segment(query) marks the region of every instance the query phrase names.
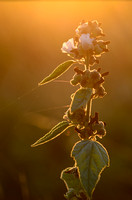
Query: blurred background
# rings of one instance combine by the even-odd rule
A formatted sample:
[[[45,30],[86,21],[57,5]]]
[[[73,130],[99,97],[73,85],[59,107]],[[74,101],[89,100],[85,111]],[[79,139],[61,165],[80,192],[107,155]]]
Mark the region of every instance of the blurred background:
[[[131,54],[132,46],[132,2],[128,1],[90,1],[86,2],[76,1],[71,2],[55,1],[31,1],[7,2],[1,1],[0,4],[0,104],[0,200],[64,200],[63,194],[67,191],[63,182],[59,179],[61,170],[73,165],[74,163],[70,156],[70,152],[74,143],[79,140],[75,133],[69,136],[63,135],[50,143],[34,148],[29,146],[42,136],[61,120],[64,113],[67,109],[66,106],[70,104],[70,96],[78,87],[73,87],[67,82],[53,82],[44,86],[38,87],[38,83],[54,69],[59,64],[69,58],[60,51],[63,42],[74,36],[74,31],[82,19],[87,20],[97,20],[102,23],[102,27],[106,35],[105,40],[110,40],[111,44],[109,46],[110,52],[101,56],[100,65],[95,65],[95,68],[101,67],[103,72],[109,71],[110,75],[106,78],[105,87],[108,94],[102,99],[94,100],[92,112],[99,112],[100,120],[106,121],[107,127],[107,135],[101,141],[108,151],[111,159],[111,164],[110,168],[105,169],[93,195],[93,200],[125,200],[132,200],[132,130],[132,58]],[[69,81],[73,75],[73,67],[59,79]]]

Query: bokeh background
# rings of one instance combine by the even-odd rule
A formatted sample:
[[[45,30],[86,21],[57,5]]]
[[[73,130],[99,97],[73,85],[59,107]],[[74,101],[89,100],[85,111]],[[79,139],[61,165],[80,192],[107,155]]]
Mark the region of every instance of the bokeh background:
[[[62,116],[67,109],[66,106],[70,104],[70,96],[77,88],[72,86],[67,82],[73,77],[73,67],[60,78],[63,82],[53,82],[39,88],[37,84],[59,64],[69,58],[64,54],[62,54],[60,49],[63,42],[74,36],[74,31],[82,19],[89,20],[97,19],[101,23],[106,35],[105,39],[112,41],[109,46],[110,52],[103,55],[100,60],[100,64],[95,66],[96,68],[100,66],[103,72],[109,71],[110,75],[106,78],[105,87],[108,93],[103,99],[95,100],[93,104],[93,112],[99,112],[100,119],[105,121],[107,125],[107,136],[101,141],[108,150],[111,160],[111,166],[104,171],[93,195],[93,200],[132,200],[132,94],[132,57],[131,53],[132,47],[132,1],[89,1],[85,2],[77,1],[70,2],[60,1],[13,1],[1,1],[0,4],[0,104],[0,200],[64,200],[63,194],[66,192],[65,184],[59,178],[61,170],[74,164],[70,154],[73,144],[79,139],[74,132],[71,136],[63,135],[50,143],[34,148],[29,146],[42,136],[57,123],[62,120]]]

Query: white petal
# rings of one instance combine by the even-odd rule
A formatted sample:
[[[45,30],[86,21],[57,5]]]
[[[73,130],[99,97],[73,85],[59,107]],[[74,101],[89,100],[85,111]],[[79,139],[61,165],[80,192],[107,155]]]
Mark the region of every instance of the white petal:
[[[90,34],[89,33],[87,34],[83,34],[81,35],[79,40],[82,46],[82,47],[84,50],[88,50],[93,49],[93,40],[95,40],[90,38]]]
[[[63,53],[71,53],[71,49],[72,50],[75,48],[74,43],[74,41],[72,37],[71,39],[70,39],[66,42],[64,42],[61,49]]]
[[[67,47],[66,42],[64,42],[61,49],[63,53],[67,53]]]

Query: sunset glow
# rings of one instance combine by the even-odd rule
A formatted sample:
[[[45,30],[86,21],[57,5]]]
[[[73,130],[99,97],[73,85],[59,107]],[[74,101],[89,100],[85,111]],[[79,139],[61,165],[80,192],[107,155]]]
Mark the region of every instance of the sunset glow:
[[[132,137],[131,131],[132,91],[132,8],[132,1],[114,1],[109,1],[0,1],[0,92],[1,96],[0,101],[0,158],[1,167],[0,180],[0,199],[5,200],[31,199],[32,200],[57,200],[63,199],[64,188],[62,184],[52,184],[49,175],[53,178],[53,183],[56,183],[60,172],[69,161],[69,166],[73,164],[71,160],[66,161],[64,157],[70,156],[65,152],[70,152],[73,145],[77,139],[75,133],[70,139],[64,135],[64,139],[60,138],[56,142],[37,149],[31,149],[30,145],[39,138],[57,123],[62,117],[68,108],[70,101],[70,96],[76,91],[68,84],[73,75],[73,69],[72,67],[64,74],[56,80],[46,85],[38,86],[38,84],[60,64],[69,59],[66,53],[62,53],[61,48],[65,46],[63,43],[74,37],[76,28],[82,20],[89,21],[96,20],[101,23],[105,36],[103,37],[104,41],[110,41],[108,48],[110,51],[106,54],[102,54],[99,60],[99,64],[95,64],[95,69],[101,68],[101,73],[109,72],[104,85],[108,93],[102,100],[94,101],[93,109],[93,113],[97,112],[101,113],[99,117],[106,122],[107,138],[102,142],[107,146],[112,161],[111,167],[102,180],[94,195],[93,200],[99,200],[124,199],[131,200],[132,194],[132,182],[130,178],[132,175],[131,167],[132,163],[131,155]],[[92,43],[92,39],[87,35],[88,40]]]

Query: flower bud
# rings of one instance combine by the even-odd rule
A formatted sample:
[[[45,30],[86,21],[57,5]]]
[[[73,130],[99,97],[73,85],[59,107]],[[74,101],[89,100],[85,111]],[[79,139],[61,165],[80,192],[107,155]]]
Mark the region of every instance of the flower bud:
[[[73,78],[70,82],[70,84],[74,86],[78,84],[78,82],[76,82]]]
[[[101,138],[106,135],[106,129],[105,128],[101,128],[98,132],[97,130],[97,136]]]
[[[77,85],[81,80],[81,76],[82,78],[81,74],[76,74],[72,77],[74,78],[69,82],[73,85]]]
[[[100,80],[101,76],[101,75],[98,71],[94,69],[95,70],[91,70],[90,75],[91,80],[92,78],[93,84],[94,84]]]
[[[92,31],[92,36],[94,37],[103,36],[104,34],[103,35],[103,30],[99,27],[95,27],[97,28],[93,28]]]
[[[95,123],[92,125],[92,129],[95,131],[98,131],[103,128],[104,128],[104,123],[101,121],[97,122],[99,123]]]
[[[103,86],[99,86],[96,90],[96,92],[100,98],[102,98],[108,93],[105,92],[105,88]]]
[[[85,34],[90,33],[91,29],[91,28],[88,23],[89,22],[85,22],[85,23],[80,24],[75,31],[77,34],[82,35],[80,34]]]
[[[80,137],[82,139],[87,139],[93,135],[93,130],[89,127],[85,128],[87,127],[83,128],[80,130],[79,138]]]
[[[103,32],[102,28],[100,28],[100,22],[99,24],[96,20],[92,20],[94,21],[89,22],[89,24],[91,27],[91,33],[92,37],[104,36],[102,35],[104,35]]]
[[[90,77],[90,72],[91,74],[90,70],[85,70],[83,75],[82,76],[81,82],[80,83],[82,87],[86,87],[91,88],[93,87],[93,83],[91,78]]]
[[[98,123],[100,127],[100,128],[104,128],[104,126],[105,126],[103,121],[99,121]]]
[[[88,69],[84,71],[84,75],[83,76],[88,79],[90,78],[90,69],[89,71]]]
[[[106,43],[102,40],[98,40],[97,43],[101,49],[107,49],[107,47]]]
[[[94,47],[94,51],[95,55],[99,55],[104,52],[102,48],[100,48],[100,47],[97,43]]]

